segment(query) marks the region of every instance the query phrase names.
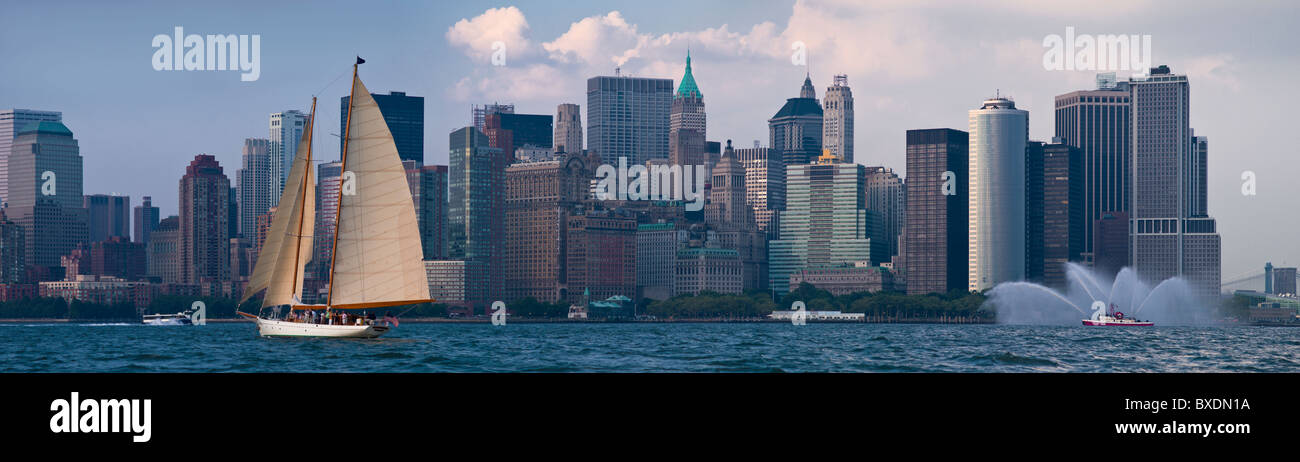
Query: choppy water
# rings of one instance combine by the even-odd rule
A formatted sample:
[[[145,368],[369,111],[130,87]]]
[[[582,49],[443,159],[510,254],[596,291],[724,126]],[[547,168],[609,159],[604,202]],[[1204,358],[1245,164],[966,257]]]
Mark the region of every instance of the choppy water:
[[[250,323],[197,326],[148,326],[132,324],[0,324],[0,372],[676,372],[1300,372],[1300,328],[1219,327],[1091,328],[1071,326],[816,324],[798,327],[784,324],[516,324],[498,327],[487,324],[405,324],[383,338],[367,340],[260,338]]]

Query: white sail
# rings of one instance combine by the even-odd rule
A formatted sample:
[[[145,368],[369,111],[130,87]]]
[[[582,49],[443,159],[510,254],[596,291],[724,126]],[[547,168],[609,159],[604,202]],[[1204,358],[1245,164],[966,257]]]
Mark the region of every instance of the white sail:
[[[413,204],[404,169],[391,134],[377,104],[361,81],[354,75],[343,160],[343,171],[331,276],[329,305],[338,308],[363,308],[427,302],[430,298],[422,260],[422,247]]]
[[[312,254],[315,210],[315,186],[312,173],[311,146],[315,107],[313,102],[312,115],[305,128],[286,181],[279,205],[273,216],[272,221],[241,303],[261,290],[266,289],[262,307],[300,304],[305,266]]]

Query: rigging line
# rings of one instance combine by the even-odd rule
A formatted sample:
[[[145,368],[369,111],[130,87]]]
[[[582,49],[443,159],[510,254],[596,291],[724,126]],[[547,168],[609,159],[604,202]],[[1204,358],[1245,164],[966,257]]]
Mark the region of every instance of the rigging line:
[[[341,73],[327,84],[312,96],[317,96],[322,93],[331,86],[335,83],[342,77],[348,73],[345,71]]]

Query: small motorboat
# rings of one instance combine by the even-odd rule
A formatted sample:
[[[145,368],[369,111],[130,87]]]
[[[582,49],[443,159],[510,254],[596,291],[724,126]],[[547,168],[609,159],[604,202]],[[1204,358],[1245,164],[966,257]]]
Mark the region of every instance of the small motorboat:
[[[144,315],[142,318],[144,324],[149,325],[169,326],[174,325],[192,325],[193,323],[190,313],[183,312],[172,314],[154,314]]]
[[[1137,327],[1150,326],[1154,326],[1154,322],[1150,321],[1145,321],[1132,318],[1126,318],[1123,312],[1116,311],[1112,311],[1113,314],[1094,313],[1093,318],[1081,320],[1084,326],[1132,326]]]

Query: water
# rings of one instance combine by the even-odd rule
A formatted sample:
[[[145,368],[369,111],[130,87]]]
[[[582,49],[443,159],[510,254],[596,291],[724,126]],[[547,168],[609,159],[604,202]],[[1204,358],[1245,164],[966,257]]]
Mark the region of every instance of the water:
[[[1300,372],[1300,329],[1238,326],[1223,327],[1159,326],[1152,328],[1103,328],[1076,326],[1020,325],[815,324],[803,326],[769,323],[701,324],[518,324],[496,327],[486,324],[404,324],[383,338],[366,340],[257,337],[254,325],[221,323],[202,326],[148,326],[132,324],[0,324],[0,371],[10,372],[1037,372]]]
[[[1166,325],[1206,325],[1215,323],[1214,309],[1212,305],[1196,298],[1190,285],[1183,278],[1176,277],[1164,280],[1153,286],[1141,280],[1131,268],[1122,268],[1112,279],[1075,263],[1066,263],[1067,288],[1065,292],[1028,282],[1007,282],[999,284],[989,291],[988,305],[994,309],[1000,322],[1011,324],[1041,324],[1074,325],[1079,323],[1081,317],[1094,317],[1103,313],[1113,315],[1117,312]]]

